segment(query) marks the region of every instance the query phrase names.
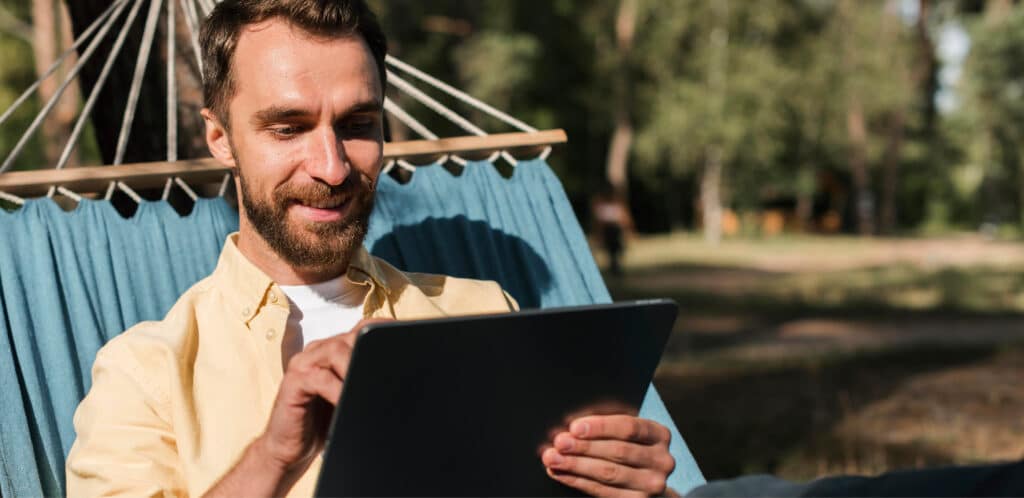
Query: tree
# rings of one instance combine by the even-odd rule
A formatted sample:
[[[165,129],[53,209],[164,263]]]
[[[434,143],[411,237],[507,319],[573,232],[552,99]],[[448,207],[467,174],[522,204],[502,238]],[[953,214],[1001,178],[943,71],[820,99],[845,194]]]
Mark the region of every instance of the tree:
[[[632,88],[634,84],[630,59],[636,31],[637,12],[639,0],[620,0],[615,22],[615,45],[614,54],[616,70],[611,75],[614,82],[613,94],[614,118],[614,130],[609,144],[606,171],[608,182],[620,198],[626,198],[628,191],[627,183],[628,177],[627,173],[634,133],[631,111],[633,105]]]
[[[669,175],[681,176],[696,173],[700,178],[699,204],[701,208],[706,239],[711,243],[718,243],[721,209],[728,198],[727,187],[744,183],[742,177],[756,176],[778,154],[776,138],[782,127],[778,92],[785,77],[785,70],[770,42],[785,30],[793,12],[781,1],[755,2],[693,2],[682,9],[661,3],[646,11],[649,27],[637,53],[643,53],[645,114],[638,138],[638,155],[644,172],[651,177],[661,174],[660,164],[665,164]],[[685,17],[671,12],[678,9],[686,13]],[[757,195],[744,190],[742,196]]]
[[[934,96],[937,89],[936,74],[937,62],[929,28],[932,6],[931,0],[917,0],[918,13],[913,28],[912,45],[909,49],[910,61],[893,60],[892,73],[909,79],[908,84],[913,93],[908,104],[915,104],[920,115],[920,136],[931,138],[936,134],[935,120],[936,116]],[[879,228],[882,233],[893,233],[898,225],[899,169],[903,161],[902,150],[905,140],[908,109],[903,106],[896,106],[890,111],[886,121],[887,131],[887,140],[882,161],[883,175],[879,222]],[[898,43],[899,31],[892,26],[900,21],[891,14],[886,22],[886,39],[893,40]],[[888,12],[896,12],[899,6],[890,0],[887,6]]]
[[[52,0],[32,0],[32,43],[35,69],[37,78],[42,78],[47,70],[56,60],[58,54],[71,46],[71,35],[67,11],[60,2]],[[50,115],[43,122],[41,129],[43,152],[47,166],[55,165],[69,139],[80,103],[80,98],[76,86],[69,86]],[[38,90],[41,102],[47,102],[54,96],[59,85],[75,62],[77,58],[70,57],[55,74],[42,80]],[[76,148],[69,157],[65,167],[75,167],[79,162]]]
[[[1024,161],[1021,156],[1024,139],[1024,72],[1018,63],[1024,55],[1024,8],[1011,6],[1009,2],[994,1],[987,2],[985,14],[973,23],[971,51],[966,62],[963,89],[965,104],[959,112],[970,124],[970,152],[967,160],[980,166],[985,178],[980,194],[986,207],[988,221],[1000,221],[1003,217],[1001,205],[1016,205],[1015,219],[1024,226]]]
[[[3,62],[0,66],[0,113],[5,113],[13,102],[37,78],[32,58],[24,55],[32,53],[32,45],[31,4],[24,2],[0,2],[0,58]],[[0,161],[5,160],[36,115],[40,107],[38,99],[31,98],[11,113],[7,121],[0,125]],[[23,169],[31,167],[40,167],[45,161],[42,151],[42,142],[37,134],[32,136],[13,164],[13,169]]]

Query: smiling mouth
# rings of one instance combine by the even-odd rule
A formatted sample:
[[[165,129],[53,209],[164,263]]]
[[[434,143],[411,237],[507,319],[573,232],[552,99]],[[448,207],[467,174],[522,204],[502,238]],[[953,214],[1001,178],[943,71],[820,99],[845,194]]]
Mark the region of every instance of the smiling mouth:
[[[345,219],[346,215],[353,200],[353,197],[349,195],[341,196],[318,200],[294,200],[292,205],[299,215],[308,221],[316,223],[331,223],[340,222]]]
[[[349,199],[348,195],[343,197],[340,197],[315,201],[310,201],[296,200],[296,204],[309,208],[328,210],[336,209],[345,205]]]

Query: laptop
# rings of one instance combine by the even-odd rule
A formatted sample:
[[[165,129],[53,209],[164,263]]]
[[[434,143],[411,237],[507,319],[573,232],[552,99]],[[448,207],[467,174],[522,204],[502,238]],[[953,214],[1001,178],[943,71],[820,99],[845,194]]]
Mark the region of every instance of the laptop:
[[[549,478],[540,459],[541,450],[576,417],[587,414],[638,413],[677,315],[677,305],[669,300],[650,300],[512,313],[372,324],[359,331],[343,392],[333,416],[316,496],[580,496],[576,491]]]

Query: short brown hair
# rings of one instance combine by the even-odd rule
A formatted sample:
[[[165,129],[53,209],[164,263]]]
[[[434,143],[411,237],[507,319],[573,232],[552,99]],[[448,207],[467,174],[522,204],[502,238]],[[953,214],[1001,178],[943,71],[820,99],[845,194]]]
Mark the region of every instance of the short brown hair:
[[[229,125],[228,103],[234,92],[234,84],[231,63],[241,31],[245,26],[262,22],[271,18],[280,18],[315,36],[327,38],[360,37],[366,42],[376,63],[382,88],[386,81],[385,57],[387,49],[385,37],[376,17],[363,0],[224,0],[217,5],[203,24],[200,35],[203,66],[203,83],[204,105],[212,110],[225,127]]]

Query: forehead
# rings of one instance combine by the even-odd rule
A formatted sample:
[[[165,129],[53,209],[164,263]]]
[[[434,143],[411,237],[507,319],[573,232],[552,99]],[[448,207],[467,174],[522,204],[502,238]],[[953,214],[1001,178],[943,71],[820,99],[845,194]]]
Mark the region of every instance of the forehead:
[[[272,19],[243,28],[240,34],[232,65],[234,83],[234,95],[230,104],[233,115],[237,106],[249,111],[269,105],[326,106],[340,112],[348,105],[373,100],[382,101],[380,84],[376,64],[366,43],[359,37],[323,38],[316,37],[280,19]]]

